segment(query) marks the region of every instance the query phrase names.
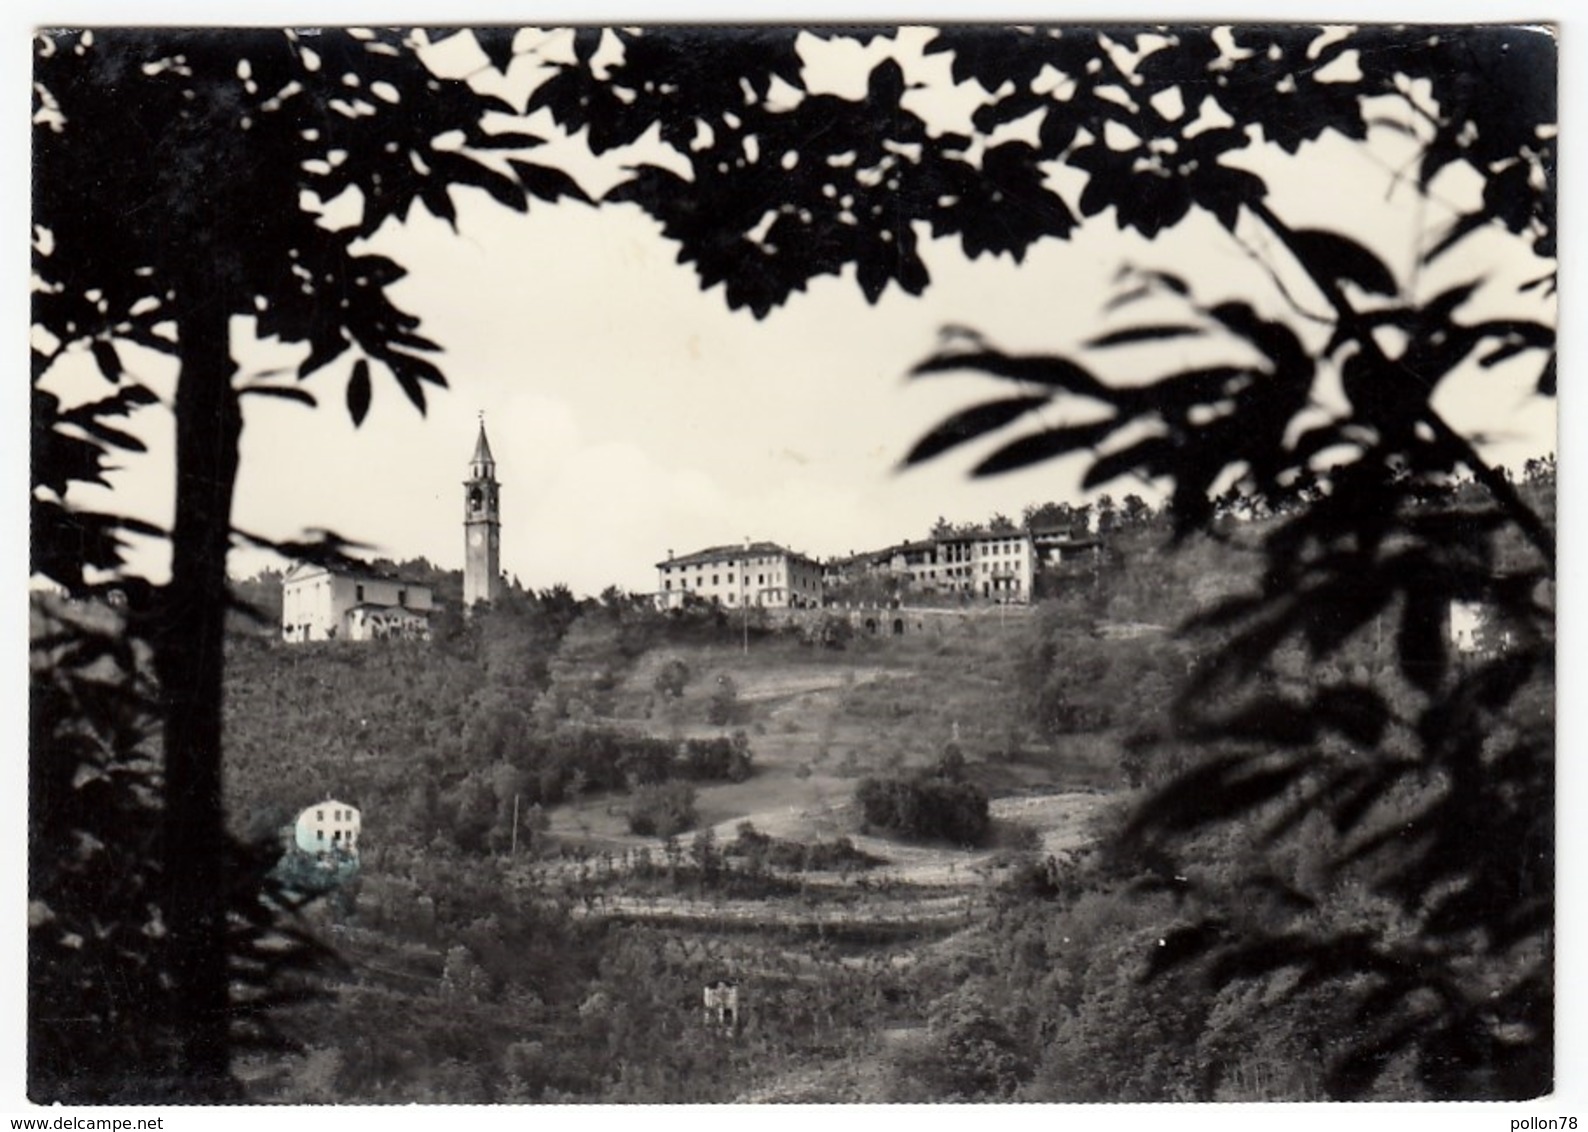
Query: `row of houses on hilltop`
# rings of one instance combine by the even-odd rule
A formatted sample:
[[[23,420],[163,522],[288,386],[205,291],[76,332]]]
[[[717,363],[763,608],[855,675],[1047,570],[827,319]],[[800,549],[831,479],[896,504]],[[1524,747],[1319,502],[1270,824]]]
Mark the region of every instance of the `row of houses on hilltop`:
[[[920,597],[976,598],[1005,604],[1030,602],[1038,568],[1096,554],[1100,543],[1092,537],[1073,537],[1068,529],[998,531],[978,528],[953,530],[934,537],[829,559],[825,562],[769,541],[711,547],[678,557],[672,551],[658,564],[656,603],[663,609],[677,608],[694,599],[736,608],[798,609],[819,607],[858,583],[881,580],[894,590]]]

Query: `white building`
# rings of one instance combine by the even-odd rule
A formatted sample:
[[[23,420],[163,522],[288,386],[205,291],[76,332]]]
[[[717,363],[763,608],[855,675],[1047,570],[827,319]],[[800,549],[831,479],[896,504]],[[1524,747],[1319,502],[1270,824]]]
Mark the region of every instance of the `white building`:
[[[283,581],[282,632],[286,641],[363,640],[396,638],[429,639],[429,613],[436,607],[430,586],[372,572],[304,564],[289,569]]]
[[[1033,542],[1030,535],[1023,531],[979,532],[973,542],[974,554],[973,592],[980,596],[1004,602],[1027,602],[1031,600],[1035,565]]]
[[[670,553],[668,559],[657,564],[658,576],[657,605],[664,609],[679,608],[692,597],[731,608],[763,608],[776,609],[820,607],[822,599],[822,566],[815,560],[771,542],[747,542],[741,545],[713,547],[677,558]]]
[[[836,585],[870,577],[886,577],[908,583],[910,592],[919,595],[961,595],[1008,603],[1023,603],[1031,600],[1036,559],[1032,536],[1024,531],[973,530],[912,542],[835,561],[828,566],[829,584]]]
[[[1459,653],[1473,653],[1480,650],[1480,635],[1484,622],[1484,610],[1482,604],[1457,600],[1450,603],[1449,614],[1449,633],[1451,642]]]
[[[360,811],[348,804],[332,798],[303,809],[296,821],[294,831],[295,844],[300,851],[319,856],[335,852],[353,856],[357,855],[361,829]]]

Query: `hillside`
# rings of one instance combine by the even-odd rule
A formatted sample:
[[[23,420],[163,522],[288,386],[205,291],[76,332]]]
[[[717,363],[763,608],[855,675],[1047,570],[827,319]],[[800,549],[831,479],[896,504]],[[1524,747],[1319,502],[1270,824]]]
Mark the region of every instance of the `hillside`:
[[[801,1101],[1317,1099],[1325,1095],[1323,1048],[1354,1023],[1327,987],[1207,990],[1190,968],[1143,976],[1184,909],[1154,860],[1107,846],[1140,789],[1169,780],[1207,754],[1175,732],[1169,708],[1188,671],[1221,648],[1219,635],[1172,632],[1193,611],[1253,585],[1261,521],[1169,549],[1151,524],[1117,534],[1099,568],[1050,579],[1051,598],[1028,610],[982,610],[943,620],[941,631],[822,643],[822,635],[740,625],[713,614],[661,615],[641,603],[518,596],[420,643],[297,645],[237,638],[228,708],[230,810],[238,829],[269,836],[306,803],[333,795],[364,813],[361,871],[313,913],[348,965],[331,1001],[300,1012],[304,1059],[259,1058],[248,1070],[259,1100],[425,1101]],[[1198,835],[1201,876],[1254,867],[1276,877],[1308,877],[1327,831],[1310,825],[1281,848],[1235,830]],[[1283,693],[1366,673],[1397,703],[1391,658],[1370,630],[1321,667],[1281,649],[1264,684]],[[909,825],[933,806],[982,806],[984,832],[961,841]],[[742,1013],[728,1026],[703,1018],[701,989],[722,979],[738,984]],[[1350,914],[1389,914],[1376,896],[1347,877],[1336,894]],[[1423,1096],[1409,1069],[1390,1067],[1377,1082],[1383,1097]]]

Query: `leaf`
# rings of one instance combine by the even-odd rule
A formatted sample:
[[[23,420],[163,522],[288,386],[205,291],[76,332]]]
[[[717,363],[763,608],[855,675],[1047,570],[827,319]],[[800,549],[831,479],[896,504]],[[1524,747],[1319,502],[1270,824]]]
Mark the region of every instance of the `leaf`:
[[[90,347],[99,369],[106,380],[114,384],[120,381],[123,371],[123,367],[117,351],[113,343],[103,339],[95,339]]]
[[[1131,841],[1151,832],[1174,833],[1205,828],[1243,814],[1281,794],[1317,764],[1318,757],[1308,751],[1280,756],[1241,754],[1218,756],[1184,773],[1142,804],[1127,826],[1124,836]]]
[[[998,450],[975,467],[972,471],[974,477],[984,477],[1011,471],[1082,449],[1092,448],[1115,427],[1111,420],[1089,424],[1066,426],[1047,430],[1024,437]]]
[[[1285,968],[1303,966],[1312,956],[1314,947],[1305,937],[1293,935],[1262,937],[1221,954],[1210,972],[1210,978],[1216,986],[1242,979],[1259,977]],[[1305,903],[1305,898],[1296,894],[1296,903]]]
[[[527,204],[517,181],[469,158],[453,153],[435,153],[430,158],[434,175],[454,183],[470,185],[483,189],[499,203],[515,211],[526,212]]]
[[[1422,259],[1425,264],[1431,264],[1439,257],[1462,240],[1468,235],[1484,226],[1491,219],[1482,212],[1466,214],[1451,224],[1449,229],[1431,248],[1424,253]]]
[[[347,350],[351,344],[339,326],[332,333],[312,339],[310,353],[300,365],[298,371],[300,380],[331,362]]]
[[[1382,738],[1391,718],[1391,713],[1382,696],[1370,689],[1359,685],[1327,687],[1314,698],[1314,710],[1326,725],[1338,731],[1348,739],[1365,746],[1376,746]]]
[[[1395,1027],[1386,1033],[1368,1042],[1356,1045],[1332,1065],[1327,1078],[1330,1092],[1344,1099],[1353,1099],[1365,1092],[1385,1070],[1395,1056],[1403,1048],[1414,1043],[1428,1024],[1427,1019],[1420,1018]]]
[[[355,427],[361,425],[370,407],[371,393],[370,366],[367,359],[359,359],[354,366],[346,390],[346,403]]]
[[[978,405],[951,416],[916,444],[902,462],[907,466],[923,462],[956,446],[1004,426],[1035,409],[1051,403],[1051,397],[1034,395],[999,400]]]
[[[1293,233],[1291,244],[1293,250],[1310,271],[1337,281],[1346,280],[1372,294],[1392,296],[1398,292],[1398,286],[1393,274],[1377,256],[1362,245],[1342,235],[1321,229],[1302,229]]]
[[[1047,386],[1102,400],[1108,400],[1110,392],[1089,370],[1063,357],[1054,355],[1013,356],[997,351],[974,351],[941,354],[928,359],[912,369],[911,377],[966,369],[979,370],[992,376],[1014,381]]]
[[[1143,277],[1162,286],[1181,297],[1188,297],[1190,293],[1190,286],[1182,277],[1168,272],[1156,270],[1148,270],[1141,273]]]
[[[1205,332],[1201,328],[1189,325],[1163,324],[1165,325],[1148,325],[1120,330],[1089,340],[1085,345],[1095,348],[1103,348],[1149,341],[1156,341],[1180,337],[1199,336]]]
[[[470,144],[473,148],[490,150],[501,149],[523,150],[537,147],[545,144],[545,139],[533,134],[516,131],[503,131],[497,132],[481,131],[470,137]]]
[[[1442,595],[1422,587],[1408,587],[1397,637],[1400,671],[1412,683],[1425,692],[1432,692],[1444,678],[1447,662],[1447,606],[1440,600]]]
[[[1120,476],[1138,472],[1148,479],[1164,472],[1175,450],[1170,440],[1163,436],[1150,436],[1119,450],[1100,457],[1087,469],[1081,486],[1086,490],[1108,482]]]
[[[292,401],[312,408],[317,406],[317,401],[314,396],[305,390],[284,386],[256,385],[247,387],[241,390],[242,395],[258,395]]]
[[[1178,966],[1195,961],[1212,950],[1226,938],[1228,933],[1227,925],[1220,921],[1209,919],[1194,925],[1176,928],[1167,933],[1152,951],[1142,979],[1148,981]]]
[[[1208,729],[1213,734],[1237,739],[1284,746],[1297,746],[1313,741],[1317,733],[1317,718],[1302,705],[1275,697],[1265,697],[1234,713],[1209,722]]]
[[[567,197],[589,204],[593,203],[588,195],[570,175],[562,170],[510,158],[508,163],[518,177],[520,183],[528,193],[540,199],[551,202]]]
[[[477,27],[472,29],[472,34],[482,51],[495,69],[503,75],[507,74],[514,55],[514,42],[517,29],[512,27]]]

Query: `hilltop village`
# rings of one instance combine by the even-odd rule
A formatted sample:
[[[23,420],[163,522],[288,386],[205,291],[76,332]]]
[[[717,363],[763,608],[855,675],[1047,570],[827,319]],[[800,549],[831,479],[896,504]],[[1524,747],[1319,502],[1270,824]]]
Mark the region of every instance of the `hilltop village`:
[[[1037,594],[1043,571],[1099,559],[1104,541],[1069,524],[1037,523],[1022,527],[1006,521],[990,526],[956,526],[943,521],[927,538],[821,560],[773,541],[743,541],[676,555],[671,549],[659,563],[653,599],[658,609],[671,610],[703,603],[723,608],[794,612],[827,608],[1028,605]],[[352,564],[299,564],[288,570],[282,581],[282,639],[289,642],[426,638],[439,601],[432,585]],[[505,585],[500,563],[502,520],[496,466],[482,419],[465,482],[463,608],[498,599]]]

